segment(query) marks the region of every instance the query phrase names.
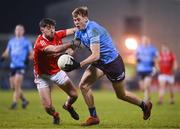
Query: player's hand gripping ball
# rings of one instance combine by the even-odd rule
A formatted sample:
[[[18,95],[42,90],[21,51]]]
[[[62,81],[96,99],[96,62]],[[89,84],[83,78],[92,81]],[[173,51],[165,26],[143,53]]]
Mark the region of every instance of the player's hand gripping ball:
[[[73,57],[67,54],[63,54],[65,55],[61,55],[59,58],[57,63],[59,68],[67,72],[69,72],[80,67],[80,63],[75,61]]]

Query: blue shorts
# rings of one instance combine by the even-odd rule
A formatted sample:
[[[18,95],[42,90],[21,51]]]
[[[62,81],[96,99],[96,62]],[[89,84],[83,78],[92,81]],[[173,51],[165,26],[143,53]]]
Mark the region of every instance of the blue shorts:
[[[98,68],[104,72],[105,75],[106,73],[107,78],[112,82],[119,82],[124,80],[125,76],[125,69],[123,61],[121,57],[122,56],[118,56],[116,59],[111,62],[107,64],[102,64],[102,62],[100,61],[94,62],[92,65]]]
[[[152,71],[145,71],[143,72],[137,72],[138,80],[144,80],[146,76],[147,77],[151,77],[152,75]]]
[[[19,74],[24,75],[25,71],[25,68],[23,67],[18,67],[16,68],[11,68],[10,71],[10,76],[15,76],[13,75]]]

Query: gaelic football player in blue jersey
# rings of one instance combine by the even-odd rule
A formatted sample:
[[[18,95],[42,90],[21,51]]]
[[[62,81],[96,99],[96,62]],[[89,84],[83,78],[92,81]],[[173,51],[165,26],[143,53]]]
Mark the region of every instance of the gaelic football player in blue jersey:
[[[145,101],[150,100],[150,89],[152,78],[152,76],[155,71],[154,67],[156,59],[157,59],[158,53],[157,49],[151,44],[150,38],[146,37],[148,36],[143,36],[142,38],[142,42],[137,49],[136,53],[137,65],[137,74],[138,76],[140,89],[144,91],[144,99]]]
[[[128,91],[126,91],[123,85],[123,81],[125,77],[125,70],[123,61],[119,53],[116,49],[110,35],[109,34],[104,27],[93,21],[90,21],[88,17],[88,8],[86,7],[77,7],[72,13],[74,23],[78,30],[75,34],[75,42],[79,41],[82,44],[88,49],[91,51],[91,55],[79,63],[74,60],[71,60],[74,62],[73,65],[66,65],[65,71],[69,72],[73,70],[84,66],[88,64],[89,64],[88,68],[85,71],[83,75],[79,84],[82,93],[89,110],[90,116],[87,120],[87,121],[81,124],[83,126],[88,126],[98,124],[100,123],[100,120],[96,112],[93,95],[92,92],[91,87],[94,82],[99,79],[103,76],[106,75],[107,77],[111,82],[117,97],[117,98],[138,106],[143,110],[144,115],[143,117],[145,120],[149,118],[151,113],[152,103],[148,101],[149,102],[145,102],[136,96],[132,93]]]
[[[24,35],[25,30],[23,25],[16,25],[15,30],[15,36],[10,39],[9,41],[6,49],[2,55],[1,59],[0,59],[2,62],[5,58],[9,57],[11,61],[10,64],[11,73],[10,74],[10,80],[9,78],[11,88],[13,89],[13,100],[12,104],[10,108],[12,109],[16,109],[18,100],[21,99],[22,101],[22,108],[26,108],[26,107],[29,103],[24,96],[23,93],[21,86],[22,84],[26,66],[28,60],[33,58],[33,53],[32,44]]]

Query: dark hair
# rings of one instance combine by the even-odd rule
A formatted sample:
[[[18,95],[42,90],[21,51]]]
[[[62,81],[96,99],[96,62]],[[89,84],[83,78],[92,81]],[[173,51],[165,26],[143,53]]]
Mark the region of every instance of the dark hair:
[[[39,23],[39,27],[47,27],[45,26],[50,25],[55,26],[56,24],[55,20],[48,18],[43,18]]]
[[[80,7],[79,7],[75,9],[74,10],[72,13],[72,14],[73,17],[77,17],[79,15],[83,16],[84,18],[84,16],[88,17],[88,8],[86,6],[82,6]]]

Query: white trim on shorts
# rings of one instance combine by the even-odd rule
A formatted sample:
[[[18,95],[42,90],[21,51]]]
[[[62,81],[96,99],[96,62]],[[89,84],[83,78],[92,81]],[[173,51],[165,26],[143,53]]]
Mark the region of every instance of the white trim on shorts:
[[[160,74],[158,77],[158,81],[161,82],[166,82],[170,84],[174,84],[175,80],[175,79],[174,75]]]
[[[37,89],[39,89],[47,87],[53,86],[53,83],[58,85],[61,86],[67,81],[69,80],[69,78],[65,72],[61,70],[62,71],[60,71],[57,73],[53,75],[48,75],[44,74],[40,76],[35,76],[35,80],[34,81],[37,87]]]

